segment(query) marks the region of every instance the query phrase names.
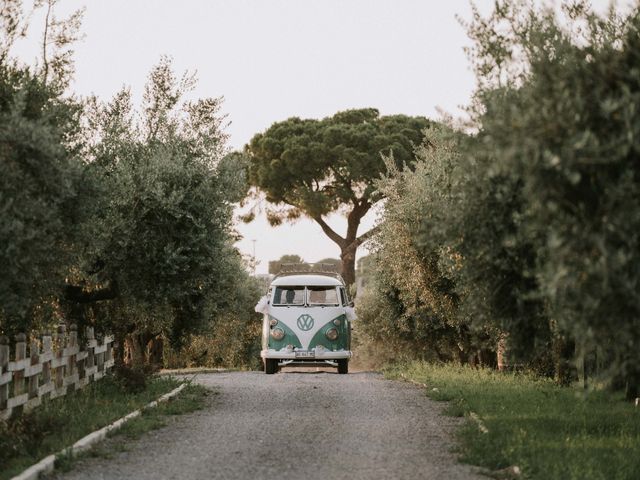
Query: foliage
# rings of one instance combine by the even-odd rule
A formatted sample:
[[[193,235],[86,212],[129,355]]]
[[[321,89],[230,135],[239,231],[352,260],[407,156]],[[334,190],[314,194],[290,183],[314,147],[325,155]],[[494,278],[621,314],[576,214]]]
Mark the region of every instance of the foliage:
[[[380,116],[378,110],[370,108],[344,111],[322,120],[293,118],[273,124],[266,132],[254,136],[245,149],[250,159],[249,182],[264,193],[274,208],[267,208],[267,217],[272,225],[279,225],[283,220],[294,221],[304,214],[316,221],[328,237],[340,247],[344,281],[350,284],[355,281],[355,253],[357,248],[371,233],[358,236],[359,221],[382,196],[372,182],[385,170],[381,154],[393,155],[398,165],[412,161],[413,149],[421,140],[423,129],[431,123],[425,117],[410,117],[403,115]],[[346,212],[348,223],[347,231],[343,238],[326,223],[323,217],[335,211]]]
[[[78,135],[79,106],[71,100],[61,98],[60,92],[46,85],[27,69],[13,67],[3,63],[0,67],[0,246],[0,263],[2,267],[0,278],[0,331],[11,334],[29,326],[28,318],[36,308],[42,307],[43,300],[54,293],[63,282],[75,254],[70,247],[75,238],[73,227],[80,217],[78,199],[85,189],[82,176],[83,165],[73,144]]]
[[[73,12],[66,18],[61,18],[56,15],[56,8],[61,0],[33,0],[31,10],[25,13],[23,6],[23,0],[3,0],[0,6],[0,65],[17,65],[16,61],[11,59],[11,50],[17,40],[26,36],[30,26],[30,20],[38,10],[44,9],[45,24],[40,42],[41,48],[40,57],[36,66],[35,74],[45,85],[52,86],[61,91],[69,86],[74,71],[73,56],[73,45],[82,38],[80,30],[85,8],[81,8]]]
[[[230,202],[236,203],[241,202],[247,196],[249,189],[249,185],[247,177],[248,159],[246,155],[240,152],[231,152],[222,157],[217,166],[217,173],[226,197]]]
[[[129,421],[120,429],[114,432],[113,435],[134,439],[138,438],[146,432],[166,426],[170,417],[186,414],[203,408],[207,402],[207,398],[211,393],[210,389],[202,385],[190,383],[181,391],[177,397],[173,397],[170,401],[158,404],[156,407],[143,410],[141,415]],[[109,451],[106,456],[110,456]]]
[[[338,271],[341,271],[341,262],[339,259],[335,258],[328,257],[328,258],[321,259],[316,262],[316,263],[321,264],[325,264],[330,265]]]
[[[300,263],[301,264],[305,262],[299,255],[295,254],[285,254],[280,257],[280,259],[274,261],[270,261],[268,267],[268,274],[275,274],[279,273],[283,264],[296,264]]]
[[[428,123],[426,119],[401,116],[380,117],[376,109],[345,110],[322,120],[292,118],[275,124],[266,131],[253,137],[247,148],[251,160],[250,178],[253,183],[264,191],[269,202],[288,205],[287,214],[290,218],[296,218],[304,213],[312,218],[329,214],[344,205],[354,203],[374,203],[381,198],[370,181],[385,168],[380,153],[388,154],[392,151],[399,164],[412,161],[413,145],[421,140],[422,130]],[[283,219],[284,214],[270,217],[276,222]]]
[[[399,340],[420,358],[435,356],[443,360],[466,360],[481,348],[484,330],[481,326],[473,336],[469,318],[458,311],[459,296],[454,283],[443,267],[442,260],[447,251],[440,241],[446,234],[437,235],[438,240],[430,244],[421,241],[425,222],[429,221],[429,234],[435,238],[438,229],[448,228],[446,221],[455,219],[455,213],[450,210],[441,211],[444,202],[436,203],[446,194],[444,181],[458,158],[446,139],[454,134],[445,127],[434,127],[428,131],[424,147],[418,150],[414,169],[398,170],[394,163],[388,162],[389,174],[376,184],[387,199],[380,223],[380,232],[372,241],[374,271],[365,298],[358,302],[358,314],[365,333],[384,343],[390,338]],[[433,154],[438,158],[424,158]]]
[[[415,242],[423,249],[438,253],[438,264],[449,280],[457,298],[455,314],[459,321],[473,331],[486,347],[495,350],[502,332],[509,335],[512,354],[519,360],[533,360],[547,351],[550,337],[549,324],[542,303],[531,297],[537,290],[537,284],[532,270],[536,260],[533,239],[521,233],[524,204],[520,181],[507,175],[496,175],[491,172],[491,152],[482,151],[483,133],[470,137],[443,130],[431,129],[417,155],[420,161],[414,175],[404,171],[404,176],[411,175],[411,184],[418,183],[425,213],[414,233]]]
[[[24,35],[25,29],[25,16],[22,7],[22,0],[4,0],[0,6],[0,32],[3,32],[0,36],[0,64],[4,65],[9,57],[11,48],[17,39]]]
[[[640,356],[637,346],[640,341],[639,279],[640,241],[640,178],[637,167],[640,150],[638,107],[640,103],[640,8],[636,4],[624,18],[612,9],[606,18],[593,14],[585,3],[578,2],[564,7],[565,27],[551,8],[536,10],[527,2],[513,3],[501,2],[492,16],[482,21],[477,14],[468,31],[480,47],[476,56],[476,65],[487,81],[479,87],[474,118],[481,129],[478,147],[492,158],[488,173],[494,177],[504,175],[521,188],[523,220],[518,227],[519,234],[531,241],[535,249],[535,273],[538,284],[538,295],[548,307],[550,318],[577,343],[578,358],[596,349],[606,358],[612,373],[624,376],[634,397],[640,384]],[[488,32],[499,32],[500,49],[489,39]]]
[[[54,11],[57,0],[36,1],[30,13],[24,14],[21,0],[5,0],[0,9],[0,111],[1,132],[0,193],[0,259],[3,265],[3,274],[0,282],[0,333],[10,334],[56,324],[64,315],[59,302],[61,287],[76,267],[81,256],[77,244],[81,236],[78,226],[86,221],[84,201],[93,195],[94,180],[86,175],[86,159],[82,154],[81,118],[82,108],[78,101],[64,96],[71,71],[71,46],[77,38],[82,12],[78,11],[66,19],[57,18]],[[18,38],[25,36],[34,11],[47,6],[42,56],[35,68],[27,68],[11,57],[11,48]]]
[[[216,321],[209,322],[199,331],[184,338],[179,347],[166,349],[164,359],[165,368],[206,367],[243,368],[252,369],[260,367],[260,346],[261,316],[253,310],[258,298],[264,293],[258,280],[244,273],[230,277],[225,285],[225,292],[221,297],[226,299],[226,303],[219,303],[215,309],[208,310],[208,316]]]
[[[148,382],[144,390],[134,393],[124,390],[121,383],[110,376],[69,395],[48,401],[33,411],[14,417],[7,421],[0,421],[0,462],[3,468],[0,472],[0,480],[9,479],[48,455],[58,452],[64,447],[71,445],[84,436],[107,425],[154,400],[175,388],[181,383],[172,378],[156,378]]]
[[[131,105],[129,91],[123,90],[107,106],[92,101],[88,116],[92,142],[89,152],[93,159],[90,167],[101,182],[103,195],[96,198],[93,206],[97,220],[89,226],[92,243],[88,245],[91,257],[98,265],[94,280],[96,284],[106,281],[116,286],[119,296],[128,306],[122,314],[112,318],[112,327],[129,332],[140,330],[165,335],[178,347],[184,336],[204,326],[222,311],[238,309],[228,297],[238,295],[232,288],[240,278],[248,280],[243,266],[231,244],[232,203],[241,191],[240,183],[231,184],[232,170],[242,171],[243,165],[233,165],[233,158],[225,157],[223,177],[218,174],[218,164],[223,156],[226,137],[221,130],[220,99],[210,99],[181,103],[181,98],[193,85],[193,77],[185,74],[179,81],[172,72],[170,62],[166,57],[151,72],[145,91],[143,110],[139,122]]]
[[[39,0],[34,3],[35,8],[46,7],[46,23],[42,39],[42,64],[40,68],[44,84],[50,81],[63,87],[69,86],[74,70],[72,45],[82,38],[80,29],[84,12],[84,8],[74,11],[66,20],[55,16],[55,7],[62,0]]]
[[[576,360],[585,378],[596,373],[626,383],[628,398],[636,397],[640,383],[638,278],[640,216],[638,162],[640,124],[635,113],[640,102],[639,7],[635,6],[624,18],[613,11],[601,18],[580,2],[563,7],[564,20],[553,9],[524,2],[497,2],[495,11],[486,19],[476,11],[467,31],[476,43],[471,52],[478,79],[478,89],[470,111],[475,132],[468,136],[439,127],[428,131],[414,167],[400,170],[390,161],[388,176],[377,184],[387,199],[376,245],[377,278],[372,305],[362,305],[363,321],[371,325],[371,332],[409,332],[419,346],[432,345],[445,326],[453,329],[452,343],[464,350],[467,338],[472,349],[488,347],[494,349],[506,337],[512,363],[525,361],[537,370],[567,384],[577,377],[566,361]]]
[[[233,242],[235,238],[231,225],[233,204],[246,194],[246,157],[226,154],[225,116],[220,114],[221,99],[183,100],[196,83],[192,73],[176,78],[167,57],[151,70],[140,113],[132,105],[130,92],[125,88],[108,104],[91,97],[81,102],[63,96],[72,71],[71,45],[78,37],[81,11],[66,20],[57,19],[54,10],[56,0],[36,4],[47,8],[42,62],[33,73],[10,59],[11,44],[24,33],[29,22],[18,1],[3,3],[0,26],[8,35],[0,47],[0,156],[0,235],[3,272],[0,282],[0,333],[11,334],[64,321],[91,325],[117,333],[121,347],[127,334],[135,350],[142,355],[150,340],[162,336],[178,347],[187,333],[200,331],[225,315],[242,330],[254,315],[245,304],[253,306],[251,282]]]
[[[467,421],[458,431],[463,461],[486,467],[488,476],[498,476],[501,470],[511,466],[518,466],[526,478],[611,479],[629,479],[636,478],[640,463],[640,419],[632,406],[622,401],[621,397],[601,390],[588,394],[569,388],[561,388],[547,380],[523,374],[505,374],[485,369],[415,362],[407,365],[398,365],[387,370],[386,375],[392,378],[404,377],[413,381],[426,384],[426,392],[432,399],[450,402],[446,410],[450,415],[465,416]],[[471,416],[472,411],[487,430],[484,434]]]
[[[375,260],[374,256],[368,255],[358,258],[356,272],[356,276],[361,280],[359,281],[365,285],[371,281],[371,274],[374,270],[375,266]]]
[[[256,318],[240,317],[242,316],[233,317],[229,315],[219,320],[209,329],[200,334],[193,334],[184,339],[182,346],[178,349],[172,349],[164,353],[165,368],[175,369],[204,367],[209,368],[230,368],[254,370],[260,369],[261,365],[260,360],[260,338],[261,324]]]
[[[147,383],[151,374],[150,370],[144,366],[134,365],[136,366],[129,366],[118,362],[113,369],[113,376],[114,380],[123,391],[123,392],[135,394],[143,391],[147,388]]]

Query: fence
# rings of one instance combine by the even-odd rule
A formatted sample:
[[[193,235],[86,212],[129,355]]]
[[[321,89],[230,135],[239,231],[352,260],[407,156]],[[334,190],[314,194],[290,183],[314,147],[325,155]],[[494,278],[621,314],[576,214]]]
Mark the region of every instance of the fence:
[[[15,346],[15,360],[10,362],[10,353],[9,338],[0,336],[0,418],[9,418],[15,409],[29,410],[41,404],[43,398],[53,398],[65,395],[67,392],[82,388],[91,382],[100,379],[113,365],[113,336],[105,336],[101,344],[95,339],[93,328],[86,328],[86,348],[82,350],[78,344],[77,327],[72,324],[67,335],[63,325],[54,334],[44,333],[39,341],[35,338],[30,341],[29,356],[27,356],[26,334],[17,334]]]

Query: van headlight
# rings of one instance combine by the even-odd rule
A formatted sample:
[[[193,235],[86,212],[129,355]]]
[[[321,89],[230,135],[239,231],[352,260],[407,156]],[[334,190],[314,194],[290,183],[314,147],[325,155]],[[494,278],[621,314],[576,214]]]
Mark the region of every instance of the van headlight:
[[[334,328],[331,328],[325,332],[326,337],[331,341],[335,341],[338,337],[338,330]]]
[[[278,341],[283,339],[285,335],[285,333],[282,329],[278,328],[274,328],[276,329],[271,330],[271,337]]]

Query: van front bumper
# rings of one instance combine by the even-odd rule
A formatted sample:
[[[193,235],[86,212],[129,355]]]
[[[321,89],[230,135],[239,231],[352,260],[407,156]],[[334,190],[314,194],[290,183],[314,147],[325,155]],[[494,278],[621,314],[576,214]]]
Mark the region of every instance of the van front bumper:
[[[263,350],[261,352],[261,358],[266,359],[291,360],[303,361],[308,360],[331,360],[348,359],[352,357],[352,352],[345,350],[334,351],[316,347],[308,350],[295,349],[295,350],[285,348],[280,350],[271,349]]]

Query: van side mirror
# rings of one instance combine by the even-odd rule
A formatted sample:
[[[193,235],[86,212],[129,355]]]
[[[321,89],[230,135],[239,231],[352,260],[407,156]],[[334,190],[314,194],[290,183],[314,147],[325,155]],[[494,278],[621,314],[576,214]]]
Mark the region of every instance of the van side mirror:
[[[350,301],[348,304],[349,307],[353,307],[355,306],[354,301]]]

